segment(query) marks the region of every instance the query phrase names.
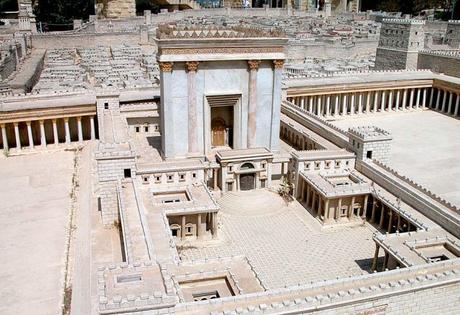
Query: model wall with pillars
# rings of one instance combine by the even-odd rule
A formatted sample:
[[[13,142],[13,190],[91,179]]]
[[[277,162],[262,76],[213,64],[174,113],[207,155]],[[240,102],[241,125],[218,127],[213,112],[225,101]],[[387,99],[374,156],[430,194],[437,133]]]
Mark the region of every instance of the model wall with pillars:
[[[237,100],[233,107],[233,149],[264,147],[274,151],[279,150],[279,135],[281,95],[282,61],[267,60],[263,61],[248,60],[232,61],[175,62],[160,62],[161,78],[161,119],[163,135],[162,140],[163,155],[167,158],[175,158],[195,156],[204,156],[211,148],[211,105],[208,100],[207,96],[236,96]]]

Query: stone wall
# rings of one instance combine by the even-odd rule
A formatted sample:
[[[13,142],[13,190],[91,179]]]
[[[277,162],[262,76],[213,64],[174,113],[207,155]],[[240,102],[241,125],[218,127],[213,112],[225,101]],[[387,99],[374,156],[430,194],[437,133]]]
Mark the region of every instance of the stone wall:
[[[429,69],[435,72],[443,73],[450,76],[460,77],[460,53],[450,53],[446,51],[423,51],[419,53],[418,61],[417,65],[418,69]]]
[[[122,18],[131,17],[136,15],[136,5],[135,0],[108,0],[105,9],[105,14],[107,18]]]
[[[399,51],[385,48],[378,48],[376,56],[375,69],[380,70],[394,70],[413,69],[417,69],[418,53],[416,52]]]
[[[460,21],[455,21],[453,20],[448,22],[446,33],[446,43],[452,48],[459,49],[460,47]]]
[[[107,46],[118,45],[122,43],[129,45],[139,44],[140,40],[140,33],[114,33],[108,34],[92,33],[82,33],[80,34],[66,34],[32,35],[32,47],[40,49],[52,49],[57,47],[64,48],[87,48],[101,46]]]

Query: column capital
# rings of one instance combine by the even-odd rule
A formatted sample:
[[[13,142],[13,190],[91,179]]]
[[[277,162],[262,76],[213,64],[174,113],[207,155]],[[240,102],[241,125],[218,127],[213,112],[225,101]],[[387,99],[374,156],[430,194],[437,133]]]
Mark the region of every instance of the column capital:
[[[63,118],[65,122],[68,122],[69,121],[69,117],[65,117]]]
[[[18,127],[19,126],[19,122],[13,122],[14,127]]]
[[[282,69],[284,66],[284,60],[273,60],[273,65],[274,69]]]
[[[5,123],[0,123],[0,127],[3,128],[5,128],[6,123],[5,125]]]
[[[249,70],[253,70],[257,71],[259,67],[260,64],[260,60],[248,60],[248,64]]]
[[[44,120],[39,120],[40,125],[43,125],[44,124]]]
[[[185,68],[187,72],[197,72],[199,63],[198,61],[187,61],[185,64]]]
[[[77,116],[76,119],[77,117],[77,121],[81,122],[82,118],[81,116]]]
[[[161,71],[166,72],[172,72],[173,64],[172,62],[159,62],[159,66]]]
[[[26,121],[27,126],[31,126],[32,121]]]

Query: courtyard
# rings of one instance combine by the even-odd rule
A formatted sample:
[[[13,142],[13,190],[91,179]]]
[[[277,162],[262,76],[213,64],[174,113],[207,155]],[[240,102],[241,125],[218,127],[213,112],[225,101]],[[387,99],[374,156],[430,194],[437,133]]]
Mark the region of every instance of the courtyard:
[[[246,256],[263,284],[267,288],[278,288],[338,277],[345,277],[369,272],[371,261],[376,247],[371,237],[375,229],[368,224],[355,227],[346,227],[322,229],[320,223],[305,210],[297,201],[293,201],[288,204],[275,192],[268,190],[254,190],[245,192],[233,192],[227,193],[217,201],[221,207],[220,216],[220,233],[221,243],[203,247],[189,247],[180,251],[180,255],[183,260],[195,260],[236,255]]]
[[[344,129],[357,126],[374,125],[390,132],[393,137],[389,165],[400,172],[449,201],[460,207],[460,183],[458,179],[460,175],[460,162],[458,158],[460,154],[460,120],[431,110],[405,113],[394,113],[371,115],[366,115],[335,121],[335,125]]]
[[[0,271],[0,302],[0,314],[60,314],[65,260],[65,251],[70,205],[70,194],[73,169],[74,152],[61,151],[50,153],[40,153],[6,158],[0,157],[2,166],[0,170],[0,199],[2,203],[0,210],[0,220],[2,227],[0,234],[0,249],[2,253],[2,267]]]

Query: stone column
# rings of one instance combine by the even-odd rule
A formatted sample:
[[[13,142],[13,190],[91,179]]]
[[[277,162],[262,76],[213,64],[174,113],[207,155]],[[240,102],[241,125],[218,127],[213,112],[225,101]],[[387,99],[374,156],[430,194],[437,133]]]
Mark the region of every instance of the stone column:
[[[40,120],[39,122],[40,130],[40,137],[41,145],[42,147],[46,147],[46,136],[44,126],[44,120]]]
[[[388,109],[388,111],[394,110],[393,109],[393,105],[394,91],[392,90],[390,90],[389,93]]]
[[[366,112],[367,114],[370,113],[370,109],[371,95],[372,92],[368,91],[370,92],[366,92]]]
[[[378,258],[380,246],[377,244],[376,243],[376,247],[373,260],[372,264],[371,271],[375,271],[377,267]]]
[[[366,195],[365,194],[364,200],[362,212],[362,219],[365,220],[366,220],[367,210],[368,197],[370,196]]]
[[[423,91],[423,99],[422,108],[425,109],[427,105],[427,88],[424,88]]]
[[[307,189],[306,200],[305,202],[307,207],[309,207],[310,195],[310,187],[307,182]]]
[[[261,61],[253,60],[248,60],[249,74],[249,96],[248,119],[248,136],[247,140],[248,144],[248,148],[252,148],[256,147],[256,138],[257,118],[256,113],[257,115],[257,81],[258,69]]]
[[[218,177],[217,175],[218,171],[217,169],[213,169],[213,187],[214,185],[213,189],[216,190],[217,190],[218,185],[217,184],[217,178],[218,180],[217,176]]]
[[[339,99],[340,95],[338,93],[335,98],[334,114],[334,116],[338,115],[339,113]]]
[[[197,108],[196,85],[196,75],[198,68],[198,61],[189,61],[185,63],[185,69],[187,73],[187,84],[188,106],[188,153],[195,153],[199,152],[198,143],[198,129]],[[249,117],[254,120],[255,112],[250,111],[254,109],[250,105],[257,106],[250,103],[254,100],[251,98],[249,107],[250,109]],[[250,91],[250,95],[255,97],[255,104],[257,104],[256,88]],[[256,74],[251,77],[250,73],[250,88],[251,90],[251,78],[257,82]],[[255,133],[255,129],[250,131]],[[251,143],[253,146],[254,144],[252,141]]]
[[[325,199],[324,212],[324,219],[325,221],[329,221],[330,214],[329,213],[329,199]]]
[[[216,239],[218,235],[217,231],[218,233],[217,222],[217,213],[212,213],[212,238],[215,239]]]
[[[382,91],[381,104],[380,112],[381,111],[382,113],[385,109],[386,97],[386,91]]]
[[[389,217],[389,219],[387,231],[390,233],[391,233],[392,224],[392,220],[393,212],[390,208]]]
[[[399,110],[400,100],[401,92],[399,89],[396,94],[396,98],[395,111],[398,111]]]
[[[452,109],[453,101],[453,93],[451,92],[449,92],[449,99],[447,113],[450,114]]]
[[[201,213],[198,213],[197,216],[197,237],[198,239],[202,239],[204,233],[202,227],[202,222]]]
[[[408,93],[407,89],[404,89],[403,95],[403,99],[402,110],[406,110],[407,100],[407,93]]]
[[[377,111],[378,103],[379,95],[379,91],[374,91],[374,97],[373,112],[376,113]]]
[[[445,112],[446,105],[447,101],[447,93],[449,92],[445,91],[443,93],[443,98],[441,112]]]
[[[53,133],[54,144],[57,146],[59,143],[58,131],[57,126],[57,121],[56,119],[52,119]]]
[[[350,106],[350,114],[351,116],[354,115],[355,111],[355,93],[351,93]]]
[[[409,105],[410,109],[412,109],[414,102],[414,89],[411,89],[410,92],[410,96]]]
[[[173,68],[174,66],[172,62],[159,62],[161,87],[161,92],[163,93],[161,99],[161,109],[163,112],[164,121],[168,121],[172,123],[168,124],[164,124],[161,131],[162,133],[162,148],[165,158],[169,158],[174,157],[177,153],[177,148],[175,144],[175,139],[174,135],[175,131],[174,128],[175,112],[173,108],[173,95],[172,86],[174,86],[173,77]],[[100,134],[100,137],[103,137],[103,134]],[[183,141],[187,141],[187,139],[183,139]]]
[[[68,145],[71,141],[69,125],[69,118],[64,118],[65,132],[65,141]]]
[[[358,114],[362,114],[363,110],[363,93],[359,93],[358,96]]]
[[[4,124],[0,124],[0,128],[2,135],[3,146],[4,150],[8,150],[9,148],[7,136],[6,131],[6,125]]]
[[[181,239],[184,239],[185,237],[185,230],[186,220],[186,216],[184,215],[182,216],[181,217]]]
[[[383,228],[383,224],[384,218],[385,207],[383,203],[381,205],[381,212],[379,226],[381,228]]]
[[[78,141],[81,143],[83,141],[82,126],[81,117],[77,117],[77,121],[78,137]]]
[[[301,100],[300,107],[303,109],[305,109],[305,97],[302,97]]]
[[[456,104],[455,107],[454,116],[458,116],[459,112],[460,98],[460,94],[457,94]]]
[[[435,88],[431,88],[430,99],[429,107],[432,108],[434,104],[433,105],[434,95]]]
[[[347,98],[348,97],[347,94],[345,94],[343,95],[342,106],[342,115],[346,115],[347,113],[347,104],[348,106],[347,101],[348,101]]]
[[[95,126],[94,117],[92,116],[90,116],[90,120],[91,136],[91,140],[95,140],[96,139],[95,130]]]
[[[441,90],[439,89],[437,89],[437,94],[436,105],[435,109],[436,107],[436,110],[439,110],[440,104],[440,100]]]
[[[330,115],[330,102],[331,100],[330,97],[331,99],[330,95],[327,95],[326,98],[326,115],[324,116],[329,117]]]
[[[372,209],[371,218],[370,222],[373,223],[375,222],[375,215],[376,205],[376,201],[374,200],[372,205]]]
[[[314,212],[316,209],[314,209],[316,197],[316,193],[315,190],[313,190],[312,195],[312,204],[311,208]],[[318,216],[318,213],[316,213],[316,216]]]
[[[32,150],[34,147],[34,142],[32,130],[31,125],[31,121],[28,121],[26,122],[27,126],[28,138],[29,146]]]
[[[320,95],[318,95],[317,102],[317,109],[316,114],[319,116],[323,115],[322,114],[322,96]]]
[[[416,109],[419,109],[421,96],[421,89],[419,88],[417,88],[416,104]]]
[[[355,200],[355,196],[353,196],[352,199],[348,214],[348,216],[350,219],[353,215],[354,209]]]
[[[336,210],[335,217],[334,215],[335,219],[338,219],[340,216],[342,205],[342,198],[339,198],[338,202],[338,206]]]
[[[21,143],[19,131],[19,126],[18,128],[19,123],[18,122],[14,122],[15,142],[16,140],[16,148],[20,150],[21,148]]]
[[[314,98],[313,96],[309,96],[309,103],[308,112],[313,113],[313,104]]]

